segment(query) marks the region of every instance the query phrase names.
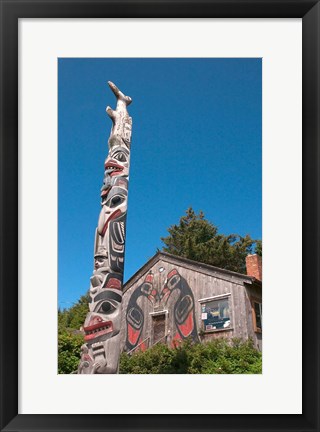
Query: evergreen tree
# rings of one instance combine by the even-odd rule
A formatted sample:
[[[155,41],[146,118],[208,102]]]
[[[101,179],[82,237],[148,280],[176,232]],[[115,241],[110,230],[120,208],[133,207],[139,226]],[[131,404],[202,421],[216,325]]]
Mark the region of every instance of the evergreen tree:
[[[67,329],[72,330],[79,330],[83,324],[86,316],[89,310],[88,306],[89,298],[88,294],[80,297],[80,299],[72,306],[68,309],[58,310],[58,326],[60,331]]]
[[[262,256],[262,245],[261,240],[254,240],[248,235],[243,237],[237,234],[226,235],[218,233],[218,227],[206,220],[202,211],[197,215],[191,207],[186,212],[186,216],[181,217],[179,223],[168,228],[169,236],[161,238],[164,244],[163,251],[176,255],[236,272],[246,273],[245,258],[248,254],[257,253]]]
[[[84,322],[86,316],[89,310],[88,306],[89,296],[88,294],[81,297],[70,309],[58,310],[58,374],[69,374],[76,371],[80,360],[80,348],[84,341],[83,338],[83,334],[79,331]]]
[[[256,251],[255,251],[258,255],[262,256],[262,242],[261,240],[257,240],[256,243]]]

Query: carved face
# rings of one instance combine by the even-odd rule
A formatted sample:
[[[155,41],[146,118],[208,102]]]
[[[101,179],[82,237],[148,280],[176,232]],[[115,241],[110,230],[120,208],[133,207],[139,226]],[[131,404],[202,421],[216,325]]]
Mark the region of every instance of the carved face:
[[[99,269],[107,266],[107,257],[105,256],[100,255],[96,255],[94,259],[94,269],[95,271],[99,270]]]
[[[94,269],[93,274],[90,279],[90,287],[89,292],[91,297],[96,294],[98,290],[102,288],[102,285],[105,278],[105,272],[109,270],[108,263],[108,257],[105,253],[103,254],[96,254],[94,258]]]
[[[122,293],[122,279],[123,279],[122,275],[114,273],[110,273],[110,267],[103,267],[95,271],[93,275],[90,279],[90,286],[89,295],[90,293],[89,309],[92,313],[96,308],[96,297],[99,293],[104,292],[104,289],[109,289],[116,290]]]
[[[114,299],[106,298],[94,303],[93,306],[93,311],[88,313],[84,325],[85,336],[83,340],[89,344],[100,341],[104,341],[118,333],[120,330],[120,317],[121,295],[111,292],[108,293],[116,294],[120,301]],[[99,297],[99,293],[98,295],[95,297]]]
[[[122,296],[114,291],[109,289],[100,289],[90,305],[90,311],[87,315],[83,328],[85,333],[84,339],[87,347],[87,351],[82,353],[82,373],[116,373],[119,353],[114,345],[120,334],[121,302]],[[93,367],[97,370],[95,372],[91,371]],[[88,359],[92,359],[91,363]]]
[[[105,199],[114,183],[115,178],[121,176],[128,176],[129,168],[129,151],[126,146],[119,145],[115,145],[111,150],[105,162],[105,171],[103,185],[101,189],[101,193],[102,205]]]
[[[118,367],[118,361],[120,353],[120,333],[113,337],[103,342],[97,342],[91,345],[83,345],[81,351],[81,358],[78,370],[78,373],[85,374],[113,374],[117,373]]]
[[[126,212],[127,206],[127,190],[121,187],[114,186],[107,196],[103,203],[101,211],[99,216],[98,227],[98,231],[99,235],[104,236],[108,228],[110,222],[114,219],[118,218]]]

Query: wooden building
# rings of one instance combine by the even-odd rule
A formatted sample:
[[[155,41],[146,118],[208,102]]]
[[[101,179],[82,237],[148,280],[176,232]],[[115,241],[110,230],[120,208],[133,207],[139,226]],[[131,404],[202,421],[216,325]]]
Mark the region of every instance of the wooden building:
[[[138,349],[144,350],[156,343],[164,342],[171,346],[175,345],[185,338],[191,338],[197,342],[206,341],[217,337],[246,339],[251,338],[258,349],[262,351],[262,277],[261,258],[256,255],[248,255],[247,260],[247,275],[226,270],[162,252],[158,252],[140,269],[128,280],[124,287],[121,333],[121,349],[129,353]]]

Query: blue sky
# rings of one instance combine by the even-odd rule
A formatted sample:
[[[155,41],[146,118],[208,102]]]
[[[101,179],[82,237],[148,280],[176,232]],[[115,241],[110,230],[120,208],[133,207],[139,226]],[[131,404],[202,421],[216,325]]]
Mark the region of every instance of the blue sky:
[[[92,272],[94,233],[100,209],[100,192],[104,171],[103,164],[108,151],[107,142],[112,124],[105,112],[107,104],[115,109],[115,98],[106,82],[111,81],[134,100],[128,109],[133,120],[125,263],[125,281],[163,246],[160,237],[166,237],[168,227],[176,223],[190,206],[205,213],[206,218],[218,226],[221,233],[249,234],[254,238],[262,237],[262,59],[256,59],[74,59],[69,58],[58,61],[58,205],[58,299],[60,308],[68,307],[87,291]]]

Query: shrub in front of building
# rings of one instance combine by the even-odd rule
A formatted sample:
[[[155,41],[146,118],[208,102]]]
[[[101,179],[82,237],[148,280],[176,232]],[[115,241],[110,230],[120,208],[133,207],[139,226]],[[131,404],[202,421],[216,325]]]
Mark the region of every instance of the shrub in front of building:
[[[163,344],[158,344],[149,349],[144,352],[138,352],[129,356],[123,352],[120,359],[120,368],[119,373],[124,374],[262,374],[262,356],[261,352],[257,351],[253,345],[252,341],[242,341],[235,339],[230,341],[222,339],[215,340],[202,344],[193,344],[188,340],[174,349],[169,348]]]

